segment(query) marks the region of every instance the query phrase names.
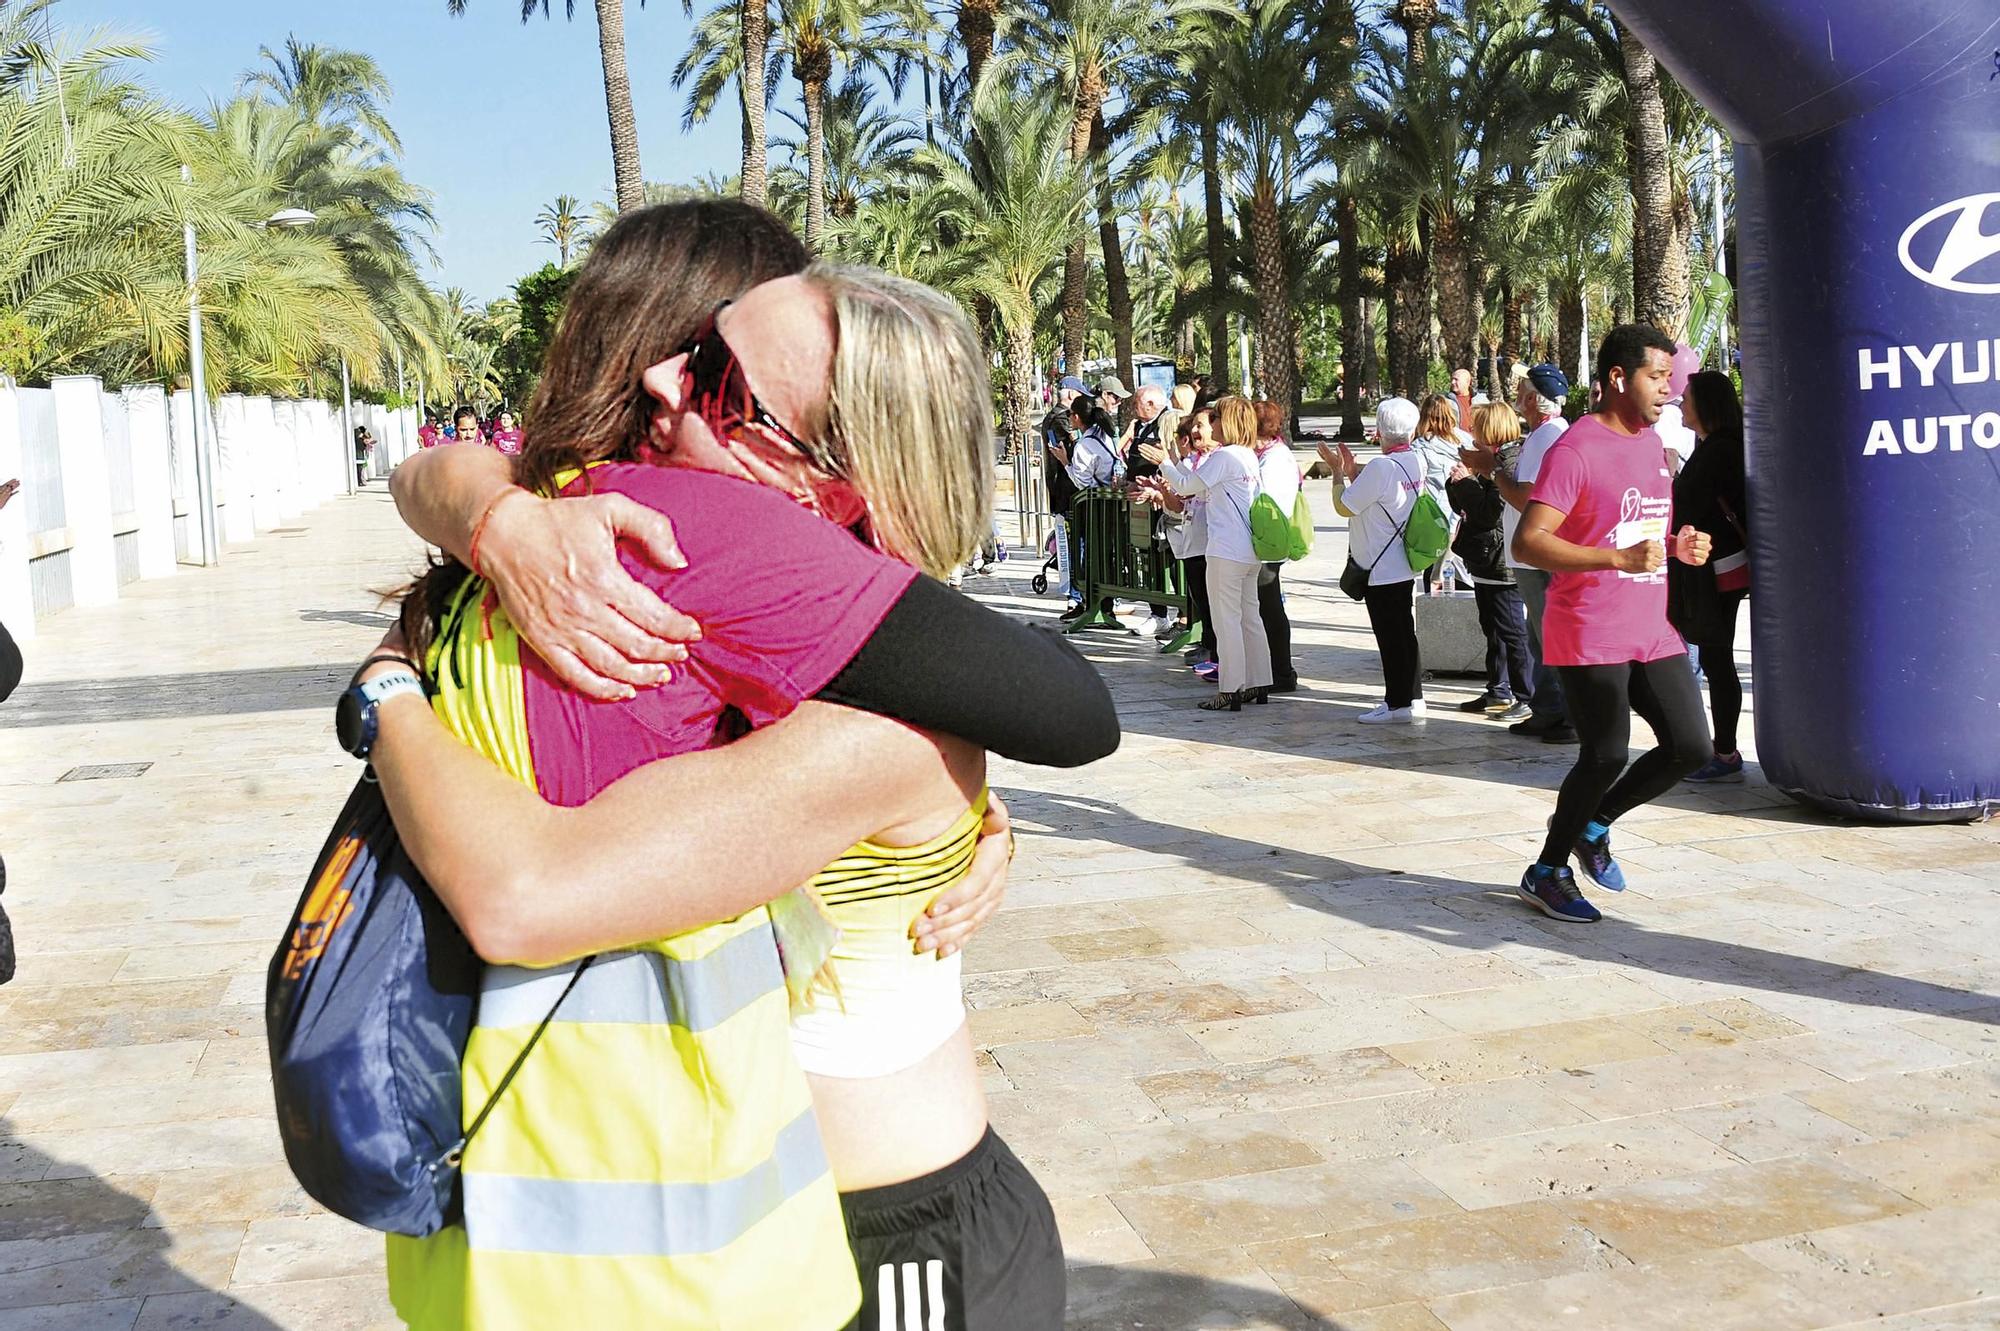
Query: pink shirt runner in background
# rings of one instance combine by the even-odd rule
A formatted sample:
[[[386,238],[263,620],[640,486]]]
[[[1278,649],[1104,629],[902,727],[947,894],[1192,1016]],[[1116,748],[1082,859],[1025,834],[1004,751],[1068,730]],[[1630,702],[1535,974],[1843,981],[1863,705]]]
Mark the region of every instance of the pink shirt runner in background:
[[[488,441],[499,453],[511,456],[518,455],[521,451],[523,432],[518,428],[495,428]]]
[[[1672,529],[1672,481],[1664,465],[1662,441],[1651,427],[1632,437],[1620,434],[1589,414],[1562,434],[1542,462],[1532,499],[1567,515],[1554,532],[1560,539],[1586,548],[1622,549],[1650,540],[1665,541]],[[1667,579],[1665,566],[1649,575],[1607,571],[1553,573],[1541,629],[1547,664],[1558,666],[1600,665],[1651,661],[1685,653],[1684,644],[1667,622]]]
[[[710,472],[623,463],[588,472],[593,492],[625,494],[670,518],[689,566],[667,573],[627,550],[622,557],[627,571],[700,623],[704,634],[668,682],[622,702],[595,702],[564,687],[531,648],[522,646],[526,714],[536,780],[543,797],[559,805],[580,805],[621,776],[654,759],[707,748],[741,730],[729,712],[754,729],[780,719],[827,686],[858,652],[917,576],[916,570],[879,552],[775,490]]]
[[[427,449],[437,446],[441,443],[446,442],[441,430],[437,426],[427,423],[418,429],[420,447]]]

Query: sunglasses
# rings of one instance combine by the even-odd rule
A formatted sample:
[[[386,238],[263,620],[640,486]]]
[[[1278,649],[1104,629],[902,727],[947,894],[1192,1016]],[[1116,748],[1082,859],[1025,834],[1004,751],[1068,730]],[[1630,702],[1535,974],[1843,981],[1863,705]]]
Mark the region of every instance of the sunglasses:
[[[701,417],[718,437],[751,425],[808,458],[817,458],[819,452],[776,418],[751,389],[738,358],[721,333],[717,318],[730,302],[724,300],[678,353],[686,357],[684,369],[689,409]]]

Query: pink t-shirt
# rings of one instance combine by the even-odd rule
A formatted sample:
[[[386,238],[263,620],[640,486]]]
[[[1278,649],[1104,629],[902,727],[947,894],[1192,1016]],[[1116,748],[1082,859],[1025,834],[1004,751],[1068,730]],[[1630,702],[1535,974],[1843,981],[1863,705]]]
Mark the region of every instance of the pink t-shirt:
[[[506,455],[518,455],[521,451],[524,434],[519,428],[495,428],[489,439],[490,444],[499,452]]]
[[[706,748],[782,718],[831,682],[862,647],[918,574],[774,490],[730,477],[678,468],[625,464],[593,469],[588,476],[595,493],[623,493],[670,518],[689,566],[666,573],[632,552],[622,556],[626,570],[702,625],[703,636],[668,682],[622,702],[595,702],[565,688],[530,647],[522,646],[527,724],[537,783],[543,796],[558,805],[579,805],[630,771],[659,758]]]
[[[1586,548],[1626,548],[1648,540],[1666,540],[1672,529],[1672,481],[1663,463],[1663,443],[1651,427],[1632,437],[1619,434],[1590,414],[1569,428],[1550,449],[1539,470],[1533,500],[1567,515],[1554,532],[1560,539]],[[1610,570],[1553,573],[1541,632],[1547,664],[1574,666],[1650,661],[1685,653],[1684,645],[1667,621],[1667,580],[1665,566],[1650,575],[1634,575]]]

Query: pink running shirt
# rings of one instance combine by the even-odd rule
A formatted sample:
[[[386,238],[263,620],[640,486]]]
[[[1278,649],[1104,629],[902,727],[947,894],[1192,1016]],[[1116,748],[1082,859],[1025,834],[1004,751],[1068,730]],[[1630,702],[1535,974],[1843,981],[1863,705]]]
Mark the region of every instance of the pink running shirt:
[[[1575,545],[1603,549],[1626,548],[1646,540],[1666,540],[1672,529],[1672,481],[1664,465],[1662,440],[1650,426],[1635,436],[1621,435],[1590,414],[1565,431],[1541,464],[1532,500],[1567,514],[1554,534]],[[1667,622],[1667,578],[1664,565],[1649,576],[1610,571],[1553,573],[1541,629],[1546,662],[1555,666],[1586,666],[1651,661],[1685,653],[1684,644]]]
[[[732,720],[756,729],[780,719],[828,685],[859,651],[918,574],[914,568],[884,555],[775,490],[711,472],[621,463],[589,472],[592,492],[625,494],[671,519],[689,567],[665,573],[637,554],[621,552],[626,571],[702,624],[703,635],[669,681],[622,702],[594,702],[555,680],[540,656],[523,644],[524,697],[535,776],[543,798],[564,807],[582,804],[615,780],[657,758],[704,749],[731,738]],[[581,480],[565,493],[581,492]]]

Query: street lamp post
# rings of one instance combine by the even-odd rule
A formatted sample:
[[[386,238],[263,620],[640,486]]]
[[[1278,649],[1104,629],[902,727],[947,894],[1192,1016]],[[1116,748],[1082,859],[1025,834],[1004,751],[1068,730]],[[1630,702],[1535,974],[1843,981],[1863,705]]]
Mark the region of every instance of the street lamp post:
[[[203,341],[197,282],[198,266],[195,232],[190,218],[184,221],[185,272],[189,290],[189,343],[194,455],[201,562],[202,566],[215,566],[219,561],[219,544],[214,486],[214,464],[212,432],[206,428],[207,395],[204,368]],[[183,164],[181,171],[184,183],[191,183],[191,169]]]
[[[202,566],[213,567],[220,563],[220,536],[215,491],[216,462],[213,433],[207,418],[208,398],[204,366],[203,335],[198,290],[198,258],[195,231],[191,218],[183,218],[185,274],[189,290],[189,336],[191,411]],[[290,208],[277,211],[258,227],[287,229],[307,225],[317,220],[316,215],[306,209]],[[191,184],[191,168],[185,164],[181,165],[182,182]]]

